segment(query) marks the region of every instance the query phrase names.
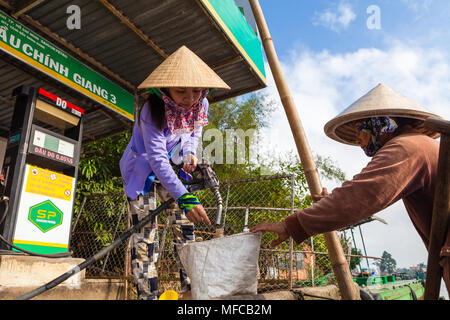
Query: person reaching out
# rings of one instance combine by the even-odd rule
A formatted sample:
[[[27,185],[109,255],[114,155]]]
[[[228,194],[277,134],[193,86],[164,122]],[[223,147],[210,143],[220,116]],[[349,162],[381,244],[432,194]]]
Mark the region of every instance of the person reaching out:
[[[252,228],[251,232],[266,231],[276,233],[279,237],[271,244],[275,247],[291,237],[299,244],[313,235],[329,232],[353,225],[373,215],[402,199],[413,225],[427,248],[430,238],[435,186],[437,181],[437,172],[439,152],[439,142],[433,139],[438,137],[439,133],[423,128],[424,121],[429,117],[439,118],[411,100],[401,95],[384,85],[380,84],[345,110],[334,119],[325,124],[325,132],[329,137],[343,143],[360,146],[366,155],[372,158],[366,167],[350,181],[345,181],[342,186],[333,190],[329,195],[325,188],[321,195],[311,195],[316,202],[309,208],[297,211],[280,223],[269,223],[263,222]],[[441,253],[440,265],[443,269],[443,278],[447,288],[450,292],[450,233],[448,232]]]

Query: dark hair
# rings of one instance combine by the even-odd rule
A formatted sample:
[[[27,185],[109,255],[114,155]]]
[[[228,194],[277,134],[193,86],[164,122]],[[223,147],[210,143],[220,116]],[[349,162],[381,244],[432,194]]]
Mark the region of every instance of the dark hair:
[[[163,101],[160,97],[155,94],[150,94],[146,101],[140,109],[138,116],[138,125],[140,125],[140,117],[142,110],[146,105],[147,104],[150,111],[151,117],[154,124],[161,130],[163,130],[164,126],[165,116],[165,106]]]

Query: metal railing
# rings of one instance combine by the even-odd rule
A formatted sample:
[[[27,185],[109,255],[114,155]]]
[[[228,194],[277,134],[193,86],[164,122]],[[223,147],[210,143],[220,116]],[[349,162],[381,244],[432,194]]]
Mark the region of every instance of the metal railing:
[[[221,182],[220,192],[223,199],[223,207],[222,218],[224,222],[224,236],[247,231],[253,226],[261,222],[280,222],[295,211],[294,204],[302,201],[300,192],[296,188],[295,175],[279,175],[273,176]],[[270,245],[277,235],[265,232],[262,237],[259,259],[258,292],[264,292],[298,287],[327,285],[336,283],[324,240],[322,235],[312,237],[298,245],[291,239],[274,249]],[[126,199],[123,193],[112,193],[85,196],[74,218],[71,242],[71,249],[76,257],[88,258],[109,244],[130,226],[130,220],[126,212]],[[123,278],[129,298],[135,298],[133,279],[130,272],[130,247],[128,241],[94,264],[86,269],[86,278]],[[158,216],[158,224],[160,244],[160,252],[158,264],[158,279],[161,292],[169,289],[180,290],[179,275],[172,242],[173,238],[172,232],[168,225],[167,216],[164,212]],[[210,190],[203,190],[197,194],[211,221],[216,221],[216,201]],[[216,233],[214,222],[211,227],[201,223],[195,225],[195,235],[204,241],[212,239]],[[349,262],[352,257],[362,259],[361,255],[351,255],[351,241],[348,239],[341,241]],[[342,232],[340,237],[345,238]],[[369,259],[376,257],[363,257]]]

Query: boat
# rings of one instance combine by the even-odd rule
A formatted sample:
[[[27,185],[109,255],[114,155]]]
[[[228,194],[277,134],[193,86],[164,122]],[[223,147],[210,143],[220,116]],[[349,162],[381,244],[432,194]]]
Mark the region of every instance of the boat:
[[[396,273],[388,275],[376,276],[368,272],[368,269],[361,268],[359,263],[360,272],[353,277],[353,281],[359,285],[360,289],[360,295],[362,300],[423,300],[425,288],[425,274],[422,272],[417,272],[416,277],[414,277],[401,273]],[[364,238],[360,227],[362,224],[374,221],[378,221],[387,224],[383,219],[375,216],[364,220],[357,224],[345,229],[350,229],[354,247],[357,248],[355,238],[353,232],[353,227],[358,227],[360,232],[364,253],[367,259],[367,254],[364,242]],[[369,262],[367,261],[367,264],[369,268]]]
[[[390,275],[377,277],[368,276],[364,273],[353,279],[359,285],[361,298],[363,300],[423,300],[425,288],[424,280],[419,277],[412,279],[406,279],[402,277],[399,278],[394,275]]]

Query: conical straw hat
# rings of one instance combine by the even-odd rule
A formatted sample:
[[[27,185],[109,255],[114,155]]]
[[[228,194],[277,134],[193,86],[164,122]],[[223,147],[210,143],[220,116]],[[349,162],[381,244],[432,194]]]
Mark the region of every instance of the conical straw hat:
[[[195,54],[184,45],[171,55],[152,72],[138,87],[138,89],[149,88],[159,88],[180,87],[199,88],[229,89],[231,88],[204,62]]]
[[[426,119],[430,117],[437,118],[441,118],[434,114],[430,113],[427,109],[413,101],[396,92],[384,84],[380,84],[351,105],[340,114],[325,125],[324,130],[327,136],[339,142],[351,145],[357,145],[354,129],[351,125],[353,121],[375,117],[383,116],[408,118],[422,120],[416,129],[433,138],[438,138],[440,133],[424,128],[423,124]]]

